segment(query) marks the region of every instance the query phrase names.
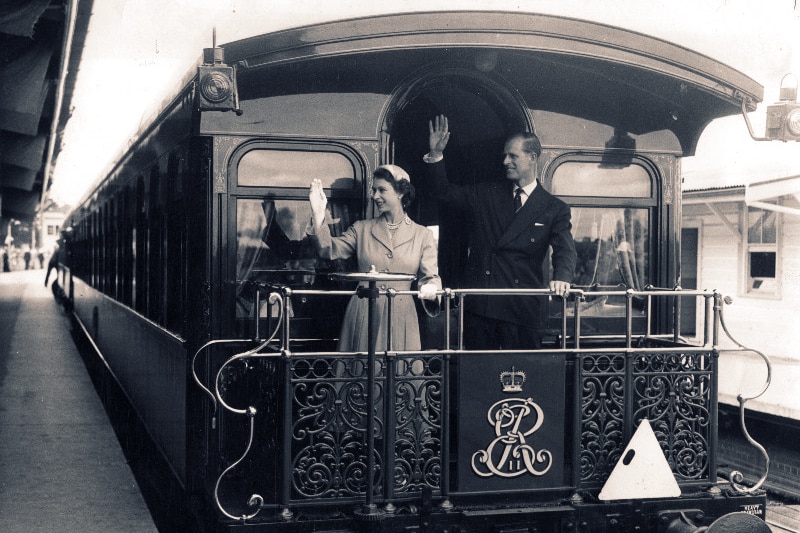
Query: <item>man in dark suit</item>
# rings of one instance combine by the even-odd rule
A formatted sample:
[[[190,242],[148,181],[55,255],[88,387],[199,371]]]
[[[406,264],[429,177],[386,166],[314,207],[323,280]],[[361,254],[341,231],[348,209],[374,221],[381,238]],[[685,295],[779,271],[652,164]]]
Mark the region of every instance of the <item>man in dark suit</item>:
[[[536,289],[545,288],[544,263],[548,250],[552,247],[553,278],[549,283],[549,289],[562,298],[568,294],[576,263],[576,252],[571,232],[571,216],[569,206],[546,191],[537,180],[538,174],[537,160],[541,153],[541,145],[534,133],[513,134],[505,143],[503,158],[507,181],[502,183],[487,183],[472,187],[463,187],[452,184],[447,180],[443,153],[450,136],[447,118],[442,115],[429,122],[429,152],[423,158],[426,163],[426,186],[436,200],[465,210],[472,215],[465,278],[466,287],[501,289],[507,288]],[[546,296],[485,296],[469,295],[465,301],[465,344],[468,349],[528,349],[541,347],[545,324]]]

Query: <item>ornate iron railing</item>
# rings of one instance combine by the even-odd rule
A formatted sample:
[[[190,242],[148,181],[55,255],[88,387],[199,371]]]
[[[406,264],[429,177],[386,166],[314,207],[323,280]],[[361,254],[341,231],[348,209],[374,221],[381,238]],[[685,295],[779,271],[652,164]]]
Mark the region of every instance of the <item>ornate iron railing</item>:
[[[681,482],[713,483],[716,472],[713,453],[716,435],[716,355],[710,350],[690,350],[685,347],[653,352],[651,346],[628,352],[577,352],[576,405],[580,405],[580,474],[576,484],[579,489],[600,488],[618,461],[639,421],[643,419],[649,420],[675,476]]]
[[[280,309],[279,319],[269,338],[219,364],[210,387],[194,373],[196,380],[212,401],[214,426],[221,407],[229,416],[249,420],[249,431],[238,431],[246,442],[230,449],[245,450],[239,458],[231,451],[217,478],[217,504],[223,513],[234,519],[248,519],[267,508],[290,517],[305,505],[363,503],[362,514],[396,513],[398,506],[427,492],[445,509],[461,488],[453,478],[458,468],[451,444],[464,435],[455,434],[451,419],[451,377],[462,356],[491,357],[510,353],[502,350],[479,353],[462,349],[464,299],[476,293],[548,296],[549,291],[449,290],[441,291],[447,333],[450,329],[451,302],[458,302],[456,321],[458,344],[452,348],[448,332],[442,350],[390,352],[377,347],[374,353],[303,351],[303,343],[291,338],[291,317],[282,312],[293,298],[327,293],[270,287],[269,300]],[[583,291],[575,290],[563,301],[562,330],[556,345],[542,350],[513,351],[517,354],[547,355],[563,364],[568,402],[565,442],[563,480],[546,490],[577,493],[601,488],[642,418],[650,422],[676,479],[684,486],[715,483],[717,329],[720,296],[717,292],[668,290],[592,292],[592,297],[605,294],[626,298],[626,332],[617,336],[581,335]],[[654,298],[671,298],[674,310],[685,295],[705,300],[702,342],[690,343],[680,337],[679,310],[673,314],[673,329],[666,334],[651,335],[651,314]],[[226,399],[238,381],[237,361],[270,361],[260,368],[272,385],[258,399],[260,406],[232,406]],[[248,477],[248,488],[258,478],[270,480],[266,487],[243,497],[239,505],[219,493],[227,478]],[[265,463],[276,472],[245,473],[248,454],[275,457]],[[646,333],[633,334],[634,297],[645,311]],[[374,297],[388,297],[414,293],[388,290],[376,290]],[[262,422],[259,418],[264,410],[270,413]],[[208,346],[228,343],[216,340]],[[257,423],[271,427],[256,429]]]
[[[360,355],[337,355],[331,356],[294,356],[287,361],[292,401],[290,433],[291,437],[291,502],[311,498],[327,499],[363,497],[367,489],[367,471],[366,422],[370,409],[367,403],[366,376],[368,369]],[[381,358],[375,369],[376,400],[372,408],[375,424],[375,461],[374,482],[376,494],[391,498],[418,491],[425,487],[437,490],[441,487],[441,440],[443,363],[441,355],[409,355]]]

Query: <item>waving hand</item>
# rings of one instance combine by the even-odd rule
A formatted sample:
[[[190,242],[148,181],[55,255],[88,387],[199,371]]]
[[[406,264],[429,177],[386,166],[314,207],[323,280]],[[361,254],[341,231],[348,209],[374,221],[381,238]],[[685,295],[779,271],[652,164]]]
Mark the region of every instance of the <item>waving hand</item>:
[[[429,146],[431,155],[441,154],[444,150],[448,142],[450,135],[448,121],[447,117],[444,115],[439,115],[429,122]]]

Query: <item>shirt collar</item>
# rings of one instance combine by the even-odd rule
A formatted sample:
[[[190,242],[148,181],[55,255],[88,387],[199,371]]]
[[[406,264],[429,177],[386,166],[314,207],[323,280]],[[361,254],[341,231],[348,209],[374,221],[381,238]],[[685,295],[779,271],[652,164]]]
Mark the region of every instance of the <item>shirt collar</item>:
[[[537,186],[537,182],[535,179],[534,181],[522,188],[523,193],[529,198],[532,193]],[[519,187],[515,186],[514,188],[514,192],[516,195],[516,191]]]

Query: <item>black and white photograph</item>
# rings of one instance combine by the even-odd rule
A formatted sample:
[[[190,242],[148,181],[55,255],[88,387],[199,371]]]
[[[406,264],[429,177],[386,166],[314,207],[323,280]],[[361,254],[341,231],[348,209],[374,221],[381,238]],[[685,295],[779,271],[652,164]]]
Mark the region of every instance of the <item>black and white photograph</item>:
[[[800,351],[796,337],[800,298],[800,7],[797,0],[596,0],[342,0],[0,0],[0,531],[11,533],[775,533],[800,533]]]

